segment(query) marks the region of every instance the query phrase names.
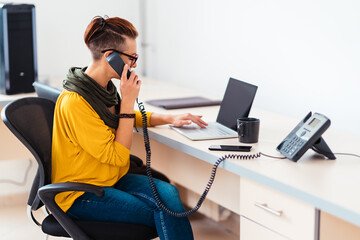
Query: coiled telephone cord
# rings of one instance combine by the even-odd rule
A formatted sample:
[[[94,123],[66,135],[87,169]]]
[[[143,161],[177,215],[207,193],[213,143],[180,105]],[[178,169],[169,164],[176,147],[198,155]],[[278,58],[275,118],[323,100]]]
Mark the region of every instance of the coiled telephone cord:
[[[214,181],[217,169],[220,163],[227,159],[249,160],[258,158],[262,155],[269,157],[272,157],[272,156],[267,155],[260,152],[255,154],[248,155],[244,155],[232,154],[225,155],[220,158],[214,163],[209,180],[202,195],[201,196],[196,205],[193,209],[183,212],[177,212],[173,211],[166,206],[162,201],[158,193],[155,183],[154,183],[151,171],[151,155],[150,142],[148,132],[147,117],[146,113],[145,108],[142,102],[139,103],[137,99],[138,108],[142,116],[143,130],[143,134],[145,146],[146,154],[146,172],[150,185],[152,191],[156,202],[158,206],[167,213],[172,216],[177,217],[185,217],[195,212],[200,208],[208,193]],[[283,159],[282,157],[273,157],[274,158]]]

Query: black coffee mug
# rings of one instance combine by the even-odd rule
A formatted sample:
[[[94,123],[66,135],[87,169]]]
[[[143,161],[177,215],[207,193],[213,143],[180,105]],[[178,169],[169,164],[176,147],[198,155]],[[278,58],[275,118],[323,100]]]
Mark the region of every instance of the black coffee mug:
[[[237,126],[238,136],[239,142],[244,143],[257,143],[258,141],[260,124],[260,120],[256,118],[250,118],[246,117],[248,118],[238,118],[237,121]]]

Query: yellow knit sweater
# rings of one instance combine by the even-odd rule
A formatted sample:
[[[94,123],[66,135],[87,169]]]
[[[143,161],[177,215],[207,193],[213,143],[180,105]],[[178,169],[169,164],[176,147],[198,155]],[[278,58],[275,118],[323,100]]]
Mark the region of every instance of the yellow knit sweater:
[[[56,104],[54,116],[52,152],[52,183],[65,182],[76,182],[87,183],[99,186],[113,186],[120,178],[126,174],[129,168],[129,162],[130,150],[119,143],[115,141],[115,129],[108,127],[85,99],[75,92],[63,91],[59,97]],[[57,195],[55,200],[62,210],[66,212],[78,197],[85,192],[65,192]],[[136,117],[136,125],[141,126],[142,122],[140,112],[135,111]],[[151,113],[147,113],[149,122]]]

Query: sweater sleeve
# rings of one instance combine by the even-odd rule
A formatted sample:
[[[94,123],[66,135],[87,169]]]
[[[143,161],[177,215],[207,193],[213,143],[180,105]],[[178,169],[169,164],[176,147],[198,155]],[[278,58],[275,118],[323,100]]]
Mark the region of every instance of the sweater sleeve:
[[[102,163],[121,167],[125,166],[129,162],[130,150],[116,141],[115,138],[114,129],[108,127],[91,106],[91,105],[84,100],[81,96],[75,93],[71,93],[62,107],[62,117],[67,126],[69,141],[73,141],[74,144],[81,148]]]
[[[135,115],[135,121],[134,123],[135,127],[142,127],[143,125],[142,116],[140,112],[141,111],[134,111]],[[152,114],[152,112],[146,112],[147,120],[147,125],[150,126],[150,118]]]

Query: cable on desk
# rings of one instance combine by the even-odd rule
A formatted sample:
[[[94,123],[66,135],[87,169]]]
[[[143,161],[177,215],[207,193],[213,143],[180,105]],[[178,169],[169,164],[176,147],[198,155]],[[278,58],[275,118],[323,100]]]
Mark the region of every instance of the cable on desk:
[[[260,152],[261,155],[272,158],[279,159],[287,159],[287,157],[281,157],[271,156]]]
[[[177,212],[173,211],[166,206],[161,199],[159,195],[155,184],[152,176],[150,164],[151,164],[151,156],[150,141],[147,126],[147,117],[145,109],[142,102],[137,102],[138,105],[141,115],[142,113],[143,132],[146,154],[146,172],[153,195],[158,206],[160,208],[170,215],[176,217],[185,217],[195,212],[200,208],[208,193],[214,181],[217,169],[220,163],[227,159],[250,160],[258,158],[262,155],[272,158],[281,159],[285,159],[285,157],[274,157],[260,152],[255,154],[242,155],[238,154],[231,154],[225,155],[221,157],[217,160],[213,166],[210,176],[210,178],[207,184],[203,193],[194,208],[187,211],[181,212]]]
[[[331,154],[338,155],[343,155],[352,156],[360,158],[360,155],[355,154],[351,153],[333,153]],[[314,147],[312,145],[311,149],[316,152],[320,154],[324,154],[324,152],[322,152],[318,150]],[[325,153],[329,153],[330,152],[325,152]]]
[[[360,155],[349,153],[334,153],[334,155],[343,155],[354,156],[360,158]]]
[[[13,180],[7,179],[0,179],[0,184],[3,183],[7,183],[16,185],[20,186],[24,186],[26,183],[27,178],[31,168],[32,164],[32,163],[31,159],[27,159],[29,160],[29,163],[27,168],[25,172],[24,178],[22,182],[18,182]]]

